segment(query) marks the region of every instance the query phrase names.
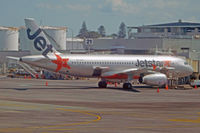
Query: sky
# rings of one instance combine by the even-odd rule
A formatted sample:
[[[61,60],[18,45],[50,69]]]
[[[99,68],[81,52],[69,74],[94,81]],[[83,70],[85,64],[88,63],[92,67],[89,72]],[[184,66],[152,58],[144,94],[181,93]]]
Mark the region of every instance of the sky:
[[[200,0],[0,0],[0,26],[11,26],[18,27],[24,25],[24,18],[30,17],[35,19],[39,25],[58,26],[66,26],[71,30],[71,34],[77,35],[82,25],[83,21],[86,21],[87,29],[91,31],[96,31],[100,25],[104,26],[106,30],[106,34],[118,33],[120,23],[123,22],[128,26],[138,26],[156,24],[166,23],[173,22],[177,22],[180,18],[183,21],[200,23]]]

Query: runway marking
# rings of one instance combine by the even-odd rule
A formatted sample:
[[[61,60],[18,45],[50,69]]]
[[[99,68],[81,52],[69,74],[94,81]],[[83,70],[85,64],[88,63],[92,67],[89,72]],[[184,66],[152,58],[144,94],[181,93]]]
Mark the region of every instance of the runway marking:
[[[23,113],[23,111],[19,111],[9,110],[0,110],[0,112],[15,113]]]
[[[7,103],[1,103],[0,101],[0,106],[10,106],[19,107],[32,108],[36,108],[36,106],[24,105],[17,104]]]
[[[73,130],[73,128],[71,128],[67,129],[67,127],[65,129],[65,126],[71,126],[80,125],[88,124],[100,121],[102,119],[100,115],[94,114],[98,112],[92,111],[87,110],[87,111],[71,109],[61,108],[56,108],[52,106],[51,108],[56,110],[72,112],[76,113],[80,113],[82,114],[91,116],[96,117],[96,119],[83,121],[81,122],[75,123],[61,124],[57,125],[41,126],[33,127],[15,128],[2,128],[1,127],[0,132],[9,132],[24,131],[28,132],[34,131],[34,129],[42,130],[55,131],[68,131]],[[199,124],[195,124],[197,125],[181,125],[161,126],[149,126],[127,127],[130,128],[150,128],[174,128],[181,127],[186,128],[199,127]],[[167,119],[171,121],[182,122],[200,123],[200,116],[199,118],[195,120],[185,119]],[[26,107],[32,107],[36,108],[37,106],[22,105],[16,104],[0,103],[0,105],[9,106]],[[125,114],[122,112],[108,112],[104,111],[106,112],[99,112],[97,113],[110,114],[114,114],[118,115]],[[132,113],[128,114],[127,115],[127,116],[136,115],[145,115],[145,113],[131,114]],[[146,114],[146,116],[155,116],[150,114]],[[177,115],[177,114],[167,114],[170,115]],[[198,115],[200,115],[200,112],[198,112]],[[56,129],[57,127],[59,129]],[[62,107],[64,107],[63,105]],[[44,106],[43,108],[45,108]],[[55,129],[53,129],[54,127]]]
[[[199,117],[199,118],[192,120],[194,119],[169,119],[169,121],[179,122],[183,122],[196,123],[200,123],[200,115]],[[200,112],[198,112],[199,116],[200,114]]]
[[[75,129],[47,129],[50,131],[66,131],[73,130]]]
[[[74,130],[72,129],[47,129],[50,128],[57,128],[61,127],[70,126],[81,125],[88,124],[99,121],[102,119],[101,116],[93,113],[91,113],[88,111],[75,110],[71,109],[61,108],[55,108],[56,110],[65,111],[71,112],[84,114],[87,115],[96,117],[96,119],[86,121],[75,123],[61,124],[57,125],[41,126],[30,127],[18,128],[0,128],[0,132],[4,132],[23,131],[29,132],[34,130],[35,129],[41,129],[41,130],[43,129],[51,131],[65,131]],[[6,105],[13,105],[11,104],[3,104]],[[17,106],[21,107],[22,106],[16,105],[13,106]]]
[[[200,123],[200,117],[199,115],[199,118],[195,119],[197,120],[187,119],[169,119],[169,121],[179,122],[183,122],[196,123]],[[200,113],[200,112],[196,113],[200,115]]]
[[[173,125],[171,126],[143,126],[133,127],[129,127],[127,128],[134,129],[147,129],[160,128],[190,128],[199,127],[199,125]]]
[[[53,128],[57,127],[72,126],[79,125],[88,124],[99,121],[102,119],[100,115],[98,115],[91,113],[87,111],[76,110],[61,108],[56,108],[56,110],[66,111],[78,113],[85,114],[87,115],[96,117],[97,118],[92,120],[86,121],[75,123],[62,124],[56,125],[45,126],[35,127],[31,127],[34,128]]]
[[[126,116],[138,118],[154,118],[169,119],[167,118],[172,117],[176,116],[178,117],[180,116],[184,116],[181,114],[163,114],[149,113],[145,113],[131,112],[123,113],[125,112],[116,112],[106,111],[102,111],[104,112],[100,112],[98,113],[105,114],[118,115],[122,116]],[[196,116],[195,114],[194,116]]]
[[[28,132],[32,131],[32,129],[24,128],[4,128],[0,129],[0,131],[2,133],[4,133],[9,132],[7,133],[12,132],[22,131],[26,132],[24,131]]]

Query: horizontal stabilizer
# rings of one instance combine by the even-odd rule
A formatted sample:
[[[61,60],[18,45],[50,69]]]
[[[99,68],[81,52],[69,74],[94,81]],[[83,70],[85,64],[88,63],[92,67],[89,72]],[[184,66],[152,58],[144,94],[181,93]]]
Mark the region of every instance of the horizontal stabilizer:
[[[18,57],[6,56],[6,59],[15,61],[19,61],[21,59]]]

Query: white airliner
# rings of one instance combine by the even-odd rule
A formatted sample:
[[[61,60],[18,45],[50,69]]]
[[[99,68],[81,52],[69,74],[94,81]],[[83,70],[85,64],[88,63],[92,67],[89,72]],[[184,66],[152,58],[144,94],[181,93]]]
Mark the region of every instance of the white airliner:
[[[53,44],[52,38],[35,23],[34,19],[30,18],[26,18],[25,22],[27,30],[27,36],[30,41],[30,44],[35,52],[39,53],[39,55],[34,55],[21,57],[19,60],[20,61],[34,66],[43,68],[47,70],[75,76],[92,77],[97,77],[102,79],[97,85],[101,88],[106,88],[108,82],[117,83],[123,83],[123,88],[127,89],[132,88],[132,80],[141,78],[145,84],[158,86],[162,86],[168,83],[168,79],[172,77],[177,77],[176,78],[188,76],[192,74],[193,70],[192,68],[184,59],[172,56],[154,55],[105,55],[71,54],[64,54],[60,53],[53,47],[52,42]]]

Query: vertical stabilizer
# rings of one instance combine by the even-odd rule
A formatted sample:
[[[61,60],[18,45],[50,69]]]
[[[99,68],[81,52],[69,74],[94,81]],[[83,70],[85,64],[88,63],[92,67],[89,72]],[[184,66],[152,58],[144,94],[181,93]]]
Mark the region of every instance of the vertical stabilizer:
[[[59,51],[58,53],[50,42],[48,38],[45,34],[43,30],[38,26],[33,18],[26,18],[25,21],[27,37],[30,42],[28,45],[32,45],[30,46],[31,50],[30,48],[31,51],[31,54],[38,54],[42,55],[41,54],[46,57],[51,53],[55,53],[59,54]]]

